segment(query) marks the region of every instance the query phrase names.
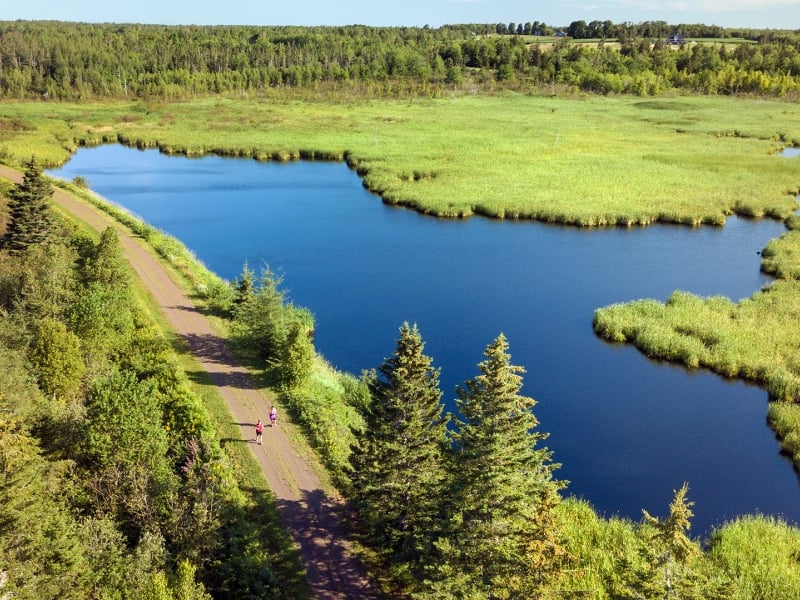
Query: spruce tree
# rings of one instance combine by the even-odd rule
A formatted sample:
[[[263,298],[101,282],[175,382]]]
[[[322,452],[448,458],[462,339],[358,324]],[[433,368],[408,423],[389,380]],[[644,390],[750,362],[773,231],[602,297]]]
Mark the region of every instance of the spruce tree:
[[[442,569],[444,591],[457,595],[484,597],[532,597],[554,569],[561,550],[554,512],[563,483],[553,479],[553,471],[559,466],[551,462],[552,453],[545,447],[536,447],[548,435],[535,431],[539,423],[532,411],[536,401],[520,394],[523,368],[511,364],[506,338],[502,334],[485,350],[486,360],[479,364],[480,375],[457,389],[457,404],[461,417],[457,419],[457,429],[453,460],[452,512],[448,539],[439,545],[444,561]],[[455,584],[459,589],[447,589]]]
[[[439,370],[432,367],[432,360],[423,353],[424,343],[416,326],[403,323],[394,353],[379,369],[377,377],[370,383],[371,403],[365,416],[365,429],[357,434],[357,442],[351,456],[355,502],[363,522],[375,543],[395,560],[416,563],[424,562],[437,528],[437,511],[444,474],[442,461],[444,448],[447,443],[447,421],[443,414],[439,384]]]
[[[36,164],[35,159],[31,158],[21,183],[12,188],[8,194],[9,202],[10,221],[3,242],[3,246],[13,253],[18,253],[31,246],[46,242],[52,236],[54,229],[54,216],[49,203],[53,193],[53,188],[43,175],[40,167]]]

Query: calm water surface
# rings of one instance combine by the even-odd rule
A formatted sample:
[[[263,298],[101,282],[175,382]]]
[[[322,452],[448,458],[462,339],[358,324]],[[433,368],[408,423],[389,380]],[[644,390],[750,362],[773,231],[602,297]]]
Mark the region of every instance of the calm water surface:
[[[800,521],[800,489],[790,463],[779,455],[778,445],[766,423],[766,395],[763,389],[647,359],[633,348],[608,344],[595,337],[591,324],[594,309],[615,302],[649,297],[664,301],[673,290],[681,289],[704,295],[723,294],[737,300],[749,296],[771,281],[759,272],[759,250],[785,230],[780,222],[731,219],[723,229],[655,226],[644,229],[587,230],[474,218],[466,221],[444,221],[385,206],[363,188],[357,176],[340,163],[261,164],[251,160],[218,158],[187,159],[115,146],[79,150],[66,166],[52,174],[69,179],[81,174],[94,190],[183,241],[213,270],[229,280],[240,274],[245,261],[258,272],[264,262],[282,275],[291,300],[316,314],[316,346],[336,367],[356,374],[379,365],[392,352],[401,322],[417,322],[436,365],[442,368],[442,389],[449,409],[453,409],[454,387],[475,376],[485,348],[501,331],[508,337],[513,360],[527,369],[524,392],[537,399],[536,413],[556,461],[563,464],[557,476],[570,481],[567,492],[589,499],[600,512],[640,519],[642,509],[664,516],[674,491],[686,481],[695,504],[694,535],[705,535],[714,526],[741,514],[759,512]]]

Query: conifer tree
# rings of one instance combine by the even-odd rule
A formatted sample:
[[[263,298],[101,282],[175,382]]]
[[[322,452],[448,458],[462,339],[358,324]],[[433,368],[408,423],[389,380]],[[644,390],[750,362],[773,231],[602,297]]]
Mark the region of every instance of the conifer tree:
[[[94,283],[99,283],[105,286],[120,287],[128,286],[131,279],[131,271],[117,230],[112,227],[108,227],[104,230],[98,243],[91,253],[83,269],[83,275],[87,284]]]
[[[458,419],[453,465],[453,502],[449,536],[439,547],[443,555],[444,586],[458,586],[458,590],[448,589],[449,594],[491,598],[518,597],[534,597],[538,588],[553,570],[561,550],[554,512],[563,483],[553,479],[553,471],[559,466],[551,462],[552,453],[545,447],[536,447],[547,435],[534,430],[539,424],[531,409],[536,404],[532,398],[520,395],[523,367],[511,365],[506,338],[502,334],[485,350],[486,360],[479,364],[480,374],[457,390],[457,405],[461,415]]]
[[[12,188],[8,194],[9,202],[10,222],[5,236],[3,240],[3,246],[13,253],[18,253],[31,246],[45,242],[52,236],[54,229],[54,216],[49,203],[53,193],[52,185],[43,177],[41,168],[36,164],[35,159],[31,158],[21,183]]]
[[[424,343],[416,326],[403,323],[394,354],[383,363],[376,378],[370,383],[371,403],[366,414],[364,431],[357,434],[358,439],[351,456],[352,480],[355,490],[355,501],[364,524],[376,543],[397,561],[423,562],[436,531],[436,508],[439,501],[444,474],[442,461],[447,432],[439,386],[439,370],[433,367],[431,358],[423,353]]]
[[[645,597],[678,598],[689,600],[713,600],[731,597],[733,590],[726,579],[717,575],[712,578],[705,570],[700,559],[702,553],[699,544],[689,537],[693,502],[688,500],[688,484],[684,483],[682,487],[674,492],[675,496],[669,507],[669,516],[662,520],[643,510],[644,519],[637,532],[643,543],[640,551],[644,559],[644,568],[625,574],[631,577],[629,593]]]

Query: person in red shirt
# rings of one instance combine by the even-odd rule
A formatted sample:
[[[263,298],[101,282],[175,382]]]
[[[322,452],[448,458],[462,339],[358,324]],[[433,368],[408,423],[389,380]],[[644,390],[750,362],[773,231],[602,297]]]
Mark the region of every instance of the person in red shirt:
[[[263,426],[262,421],[259,419],[255,427],[256,437],[256,441],[258,444],[262,444],[262,440]]]

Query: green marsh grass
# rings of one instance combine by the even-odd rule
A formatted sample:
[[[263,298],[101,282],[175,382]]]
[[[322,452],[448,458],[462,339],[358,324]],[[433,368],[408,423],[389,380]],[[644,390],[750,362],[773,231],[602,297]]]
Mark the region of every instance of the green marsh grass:
[[[763,385],[775,400],[800,402],[800,281],[779,281],[764,290],[736,304],[723,297],[702,298],[685,292],[674,292],[665,304],[649,299],[602,308],[595,312],[594,327],[598,334],[612,341],[633,343],[649,356],[681,363],[691,368],[705,367],[727,377],[737,377]]]
[[[800,180],[794,163],[773,156],[785,145],[800,144],[800,109],[795,104],[752,99],[689,97],[646,99],[627,97],[551,97],[512,94],[493,96],[455,96],[443,99],[319,102],[267,97],[257,100],[203,99],[182,103],[142,102],[94,104],[0,103],[0,118],[25,125],[5,133],[0,150],[7,161],[18,165],[33,153],[49,164],[63,163],[76,147],[118,141],[139,148],[159,147],[165,153],[198,156],[210,153],[280,161],[302,159],[347,160],[362,176],[366,186],[389,202],[443,217],[465,217],[475,214],[514,219],[531,219],[582,226],[646,225],[656,221],[721,225],[730,213],[783,218],[793,211]]]
[[[800,588],[800,569],[798,565],[798,549],[800,545],[800,530],[772,517],[760,516],[747,516],[727,524],[713,534],[708,548],[708,559],[736,582],[730,600],[768,599],[773,600],[794,600]]]

